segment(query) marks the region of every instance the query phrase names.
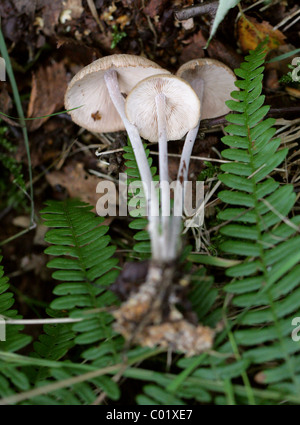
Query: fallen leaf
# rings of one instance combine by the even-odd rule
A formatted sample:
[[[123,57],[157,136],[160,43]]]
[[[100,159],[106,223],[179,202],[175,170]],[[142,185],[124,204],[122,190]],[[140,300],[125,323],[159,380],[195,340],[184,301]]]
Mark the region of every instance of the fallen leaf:
[[[24,228],[24,229],[29,227],[30,223],[30,217],[28,216],[18,216],[13,219],[12,223],[14,226]]]
[[[54,189],[58,185],[59,185],[65,188],[71,198],[78,198],[87,203],[95,207],[98,200],[101,196],[96,193],[96,189],[99,182],[103,180],[93,175],[88,174],[84,169],[83,163],[72,162],[64,167],[62,171],[54,171],[46,175],[47,180]],[[95,208],[92,210],[95,211]]]
[[[12,100],[8,92],[7,88],[7,84],[8,83],[2,82],[0,88],[0,111],[3,113],[8,115],[11,108],[12,108],[13,104]],[[18,120],[13,120],[6,116],[1,114],[0,116],[0,120],[3,120],[9,124],[13,126],[20,127],[20,124],[16,121]]]
[[[67,85],[66,71],[62,62],[58,63],[55,62],[47,67],[41,66],[32,76],[32,89],[28,109],[28,117],[32,118],[51,114],[60,108],[64,105],[64,95]],[[48,118],[44,118],[31,121],[28,122],[28,129],[31,131],[38,129]]]
[[[280,86],[278,78],[277,72],[275,69],[271,69],[266,73],[265,82],[265,87],[272,90],[276,90],[279,89]]]
[[[143,11],[144,13],[152,18],[153,18],[160,15],[164,9],[164,7],[168,0],[150,0],[149,4],[143,9]]]
[[[109,25],[114,19],[113,13],[117,10],[117,8],[113,1],[112,4],[106,9],[104,11],[101,15],[100,19],[104,21]]]
[[[129,24],[130,22],[130,17],[127,15],[122,15],[116,19],[116,23],[120,25],[120,29],[123,30],[125,26]]]
[[[248,52],[250,50],[254,50],[258,45],[261,42],[268,36],[270,37],[266,46],[266,51],[278,48],[279,46],[284,44],[285,36],[282,32],[278,30],[274,30],[272,26],[266,21],[260,23],[254,18],[245,16],[241,16],[238,21],[236,29],[238,41],[240,47],[244,53]]]
[[[210,43],[207,49],[208,56],[215,59],[219,60],[227,65],[233,69],[239,67],[242,61],[242,58],[234,49],[227,45],[226,46],[220,41],[214,38]],[[180,65],[192,59],[201,58],[206,57],[203,48],[206,46],[207,40],[204,36],[201,30],[198,33],[194,34],[191,38],[187,40],[189,44],[185,47],[184,47],[180,56],[179,61]]]
[[[199,31],[199,32],[195,34],[190,38],[187,40],[188,44],[184,47],[182,51],[179,59],[179,63],[180,65],[193,59],[198,58],[202,58],[205,56],[203,48],[206,44],[206,40],[203,36],[201,31]]]
[[[42,12],[43,27],[42,30],[45,35],[50,36],[54,34],[55,26],[58,24],[60,15],[62,11],[62,1],[60,0],[51,0],[50,2],[47,0],[42,0],[43,5]]]
[[[285,89],[289,95],[297,98],[300,98],[300,90],[296,88],[292,87],[290,87],[286,86]]]
[[[76,19],[80,18],[84,10],[84,9],[82,6],[82,0],[66,0],[64,3],[64,10],[70,10],[72,19]]]
[[[18,13],[23,14],[32,15],[32,17],[34,13],[36,8],[36,1],[22,0],[14,0],[14,5],[17,10]]]

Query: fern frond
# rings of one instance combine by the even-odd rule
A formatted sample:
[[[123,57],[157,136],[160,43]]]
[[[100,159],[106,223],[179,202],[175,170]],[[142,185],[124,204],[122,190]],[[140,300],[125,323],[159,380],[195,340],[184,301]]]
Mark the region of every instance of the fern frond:
[[[34,345],[35,355],[45,359],[58,360],[63,358],[73,346],[77,346],[78,353],[83,359],[95,362],[98,357],[90,355],[92,351],[99,351],[99,355],[106,366],[113,363],[116,352],[116,347],[120,347],[120,337],[116,336],[111,326],[113,317],[104,309],[119,302],[114,294],[108,289],[109,285],[115,281],[119,271],[117,267],[118,260],[113,257],[116,248],[110,244],[110,238],[107,234],[108,227],[103,224],[104,219],[96,216],[90,211],[92,207],[78,200],[67,200],[62,202],[56,201],[48,201],[42,215],[46,226],[53,228],[46,233],[45,240],[51,244],[44,252],[55,257],[48,262],[48,267],[56,269],[52,275],[54,279],[61,281],[54,289],[55,298],[51,305],[50,315],[54,317],[60,317],[67,314],[72,317],[81,319],[75,324],[44,325],[44,333]],[[50,369],[42,367],[31,373],[33,381],[41,385],[50,375],[56,379],[63,379],[63,377],[54,376]],[[105,382],[111,378],[102,377],[87,383],[86,392],[96,397],[95,386],[105,389]],[[64,390],[60,390],[54,397],[43,396],[39,399],[32,401],[40,404],[63,401]],[[80,404],[81,397],[79,393],[84,390],[80,385],[74,395],[73,404]]]
[[[300,350],[300,346],[291,339],[291,318],[300,314],[300,296],[299,252],[300,240],[299,232],[300,217],[286,218],[293,208],[296,197],[291,184],[281,185],[270,175],[287,155],[287,149],[280,147],[280,139],[275,138],[274,119],[263,119],[270,108],[263,105],[262,85],[264,56],[264,46],[262,45],[245,58],[245,62],[235,72],[241,79],[235,83],[241,89],[232,93],[233,99],[226,103],[233,112],[225,117],[230,124],[225,129],[228,134],[221,140],[230,147],[222,152],[223,157],[234,162],[223,164],[221,168],[224,173],[218,177],[230,189],[219,192],[219,198],[229,206],[219,213],[219,218],[231,222],[222,226],[220,230],[225,239],[220,248],[227,254],[242,257],[243,262],[230,268],[225,273],[234,279],[224,289],[233,296],[232,305],[244,309],[236,317],[234,322],[239,328],[233,331],[232,336],[240,348],[248,347],[242,356],[258,366],[266,384],[274,381],[275,371],[279,370],[278,380],[290,385],[288,392],[300,395],[300,377],[294,354]],[[272,366],[266,366],[264,362],[272,362]]]
[[[48,201],[47,206],[42,212],[42,216],[45,220],[45,225],[54,229],[48,231],[45,237],[46,241],[53,244],[44,251],[56,257],[48,262],[48,267],[58,269],[52,275],[55,280],[64,281],[55,287],[54,293],[58,297],[50,304],[53,310],[65,310],[75,315],[82,317],[83,309],[98,309],[115,303],[116,299],[113,293],[107,290],[108,286],[114,282],[119,272],[116,268],[118,261],[113,255],[116,247],[109,245],[110,238],[107,234],[108,227],[103,225],[103,217],[97,217],[90,211],[91,207],[77,200],[68,200],[63,202]],[[77,332],[76,342],[80,344],[95,343],[104,337],[106,326],[112,319],[109,315],[90,312],[86,312],[86,320],[73,325],[73,330]]]
[[[8,364],[4,361],[0,359],[0,396],[2,397],[10,395],[17,391],[22,391],[27,390],[31,387],[29,381],[25,373],[18,367],[12,364]],[[21,332],[25,327],[21,325],[12,325],[6,324],[5,328],[5,341],[0,340],[0,352],[8,352],[12,353],[25,347],[30,343],[31,337]],[[0,265],[0,318],[9,319],[21,319],[21,317],[16,310],[12,308],[14,303],[14,298],[13,293],[9,292],[9,285],[8,278],[4,276],[3,266]],[[0,326],[5,326],[2,322]],[[0,257],[0,261],[2,261],[2,257]]]

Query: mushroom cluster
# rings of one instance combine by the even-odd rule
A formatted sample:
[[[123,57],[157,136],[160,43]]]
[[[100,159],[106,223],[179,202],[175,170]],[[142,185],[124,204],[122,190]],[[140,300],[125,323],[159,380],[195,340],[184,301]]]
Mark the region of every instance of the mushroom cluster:
[[[231,70],[218,61],[210,59],[196,59],[183,65],[175,75],[144,58],[125,54],[105,57],[95,61],[76,74],[70,83],[65,96],[65,105],[71,115],[74,122],[87,129],[96,132],[112,132],[126,129],[133,149],[143,185],[147,208],[152,255],[152,261],[145,281],[113,314],[116,320],[114,327],[128,340],[149,347],[157,346],[182,351],[188,356],[198,354],[212,346],[214,330],[193,323],[176,309],[176,304],[180,303],[180,297],[174,284],[176,260],[180,249],[180,236],[184,197],[184,184],[188,177],[188,168],[193,147],[198,131],[201,118],[213,118],[227,113],[228,109],[225,104],[234,88],[235,77]],[[176,182],[173,211],[171,215],[168,164],[168,141],[180,139],[186,135]],[[151,142],[159,142],[159,197],[157,194],[141,137]]]
[[[181,189],[181,213],[184,203],[182,186],[188,177],[189,162],[200,124],[200,119],[211,118],[226,114],[229,110],[225,104],[234,88],[235,76],[231,70],[219,61],[208,59],[195,59],[181,66],[175,76],[146,58],[124,54],[116,54],[99,59],[84,68],[75,75],[69,85],[65,97],[65,105],[75,123],[91,131],[98,132],[113,132],[126,129],[135,155],[144,189],[147,207],[153,261],[166,264],[178,257],[181,225],[181,214],[177,217],[171,214],[168,165],[168,141],[180,139],[186,135],[177,178],[177,190]],[[160,198],[153,188],[153,180],[141,137],[151,142],[159,142],[159,181]]]

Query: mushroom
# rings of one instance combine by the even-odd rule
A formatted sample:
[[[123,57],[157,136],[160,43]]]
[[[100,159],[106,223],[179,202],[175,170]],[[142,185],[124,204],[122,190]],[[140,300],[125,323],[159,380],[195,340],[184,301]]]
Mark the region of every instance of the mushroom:
[[[171,75],[167,75],[161,74],[152,76],[145,79],[138,83],[127,96],[125,104],[125,111],[129,121],[136,127],[142,137],[152,142],[158,141],[159,147],[159,166],[162,218],[162,222],[160,252],[153,252],[154,259],[166,261],[176,258],[176,249],[177,243],[170,245],[171,236],[170,203],[168,163],[167,142],[170,140],[176,140],[182,138],[188,131],[196,126],[200,118],[200,102],[198,96],[189,84],[181,78]]]
[[[117,54],[98,59],[82,69],[74,76],[69,85],[65,95],[65,106],[70,109],[83,106],[69,112],[74,122],[90,131],[102,133],[120,131],[126,128],[117,106],[113,104],[116,102],[115,95],[116,87],[110,87],[114,84],[119,85],[119,92],[125,97],[138,82],[151,75],[169,73],[169,71],[163,69],[155,63],[145,58],[137,56],[124,54]]]
[[[132,55],[118,54],[101,58],[80,70],[72,79],[65,94],[65,105],[67,110],[74,109],[69,112],[74,122],[83,127],[91,131],[98,132],[112,132],[126,129],[133,148],[143,184],[148,207],[148,212],[151,208],[154,212],[149,215],[149,221],[155,217],[155,211],[155,207],[158,211],[158,202],[155,198],[151,199],[151,188],[152,176],[143,145],[136,127],[127,120],[124,107],[125,97],[134,86],[143,79],[155,74],[169,74],[169,71],[163,69],[153,62],[145,58]],[[155,225],[151,225],[151,231],[155,232]]]
[[[187,135],[184,144],[179,167],[177,179],[177,196],[175,196],[175,208],[180,210],[180,205],[184,205],[184,184],[187,180],[190,159],[199,128],[201,119],[205,119],[217,117],[229,113],[229,109],[224,102],[230,98],[230,93],[236,88],[234,84],[236,78],[232,70],[222,63],[215,59],[205,59],[195,59],[186,63],[179,68],[176,75],[182,78],[188,82],[197,94],[201,103],[201,115],[195,127],[190,130]],[[181,217],[178,216],[173,219],[173,231],[171,245],[176,242],[180,233],[181,225]],[[180,200],[179,196],[180,192],[182,196]]]
[[[201,102],[201,119],[207,119],[216,117],[227,114],[230,110],[226,105],[225,101],[230,99],[231,92],[236,89],[234,83],[236,79],[235,75],[231,69],[219,61],[212,59],[207,58],[203,59],[195,59],[186,63],[179,68],[176,75],[189,82],[197,94]],[[182,182],[187,180],[190,158],[199,127],[200,123],[200,118],[197,125],[187,134],[181,158],[178,175],[178,179]]]

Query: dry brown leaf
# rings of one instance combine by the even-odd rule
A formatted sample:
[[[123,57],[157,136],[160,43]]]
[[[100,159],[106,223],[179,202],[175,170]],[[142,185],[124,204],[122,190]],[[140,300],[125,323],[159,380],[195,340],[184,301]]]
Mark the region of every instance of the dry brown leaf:
[[[6,83],[1,83],[0,90],[0,110],[6,114],[8,114],[10,109],[12,108],[13,103],[11,98],[8,92]]]
[[[187,40],[188,44],[184,47],[182,51],[179,59],[179,63],[182,64],[196,58],[203,58],[205,55],[203,48],[206,44],[206,40],[203,35],[201,30],[199,32],[195,34],[190,38]]]
[[[147,6],[143,9],[144,14],[153,18],[156,16],[159,16],[164,9],[165,6],[167,2],[167,0],[150,0],[150,1]]]
[[[116,22],[119,26],[120,24],[120,29],[123,30],[125,26],[129,24],[130,22],[130,17],[127,15],[122,15],[116,19]]]
[[[1,82],[0,89],[0,111],[5,114],[9,114],[10,109],[12,108],[13,104],[12,100],[8,92],[7,87],[7,83],[3,82]],[[8,123],[8,124],[16,127],[20,127],[20,124],[15,120],[13,120],[6,116],[1,114],[0,116],[0,120],[3,120]]]
[[[50,115],[64,105],[64,95],[67,85],[66,71],[62,62],[58,63],[55,62],[48,66],[39,68],[36,73],[33,73],[32,78],[32,89],[28,109],[28,117],[32,118],[41,116]],[[42,119],[34,120],[28,122],[28,129],[31,131],[38,129],[48,118],[44,118]]]
[[[42,10],[42,25],[40,29],[45,35],[50,36],[54,34],[55,27],[58,23],[60,14],[61,14],[62,8],[62,1],[60,0],[42,0],[42,2],[41,2],[44,6]]]
[[[73,162],[64,167],[62,171],[54,171],[46,175],[46,178],[52,187],[59,185],[65,188],[71,198],[78,198],[83,201],[95,207],[97,202],[101,195],[97,194],[96,191],[97,186],[100,181],[103,180],[93,175],[88,174],[84,169],[83,163],[77,163]],[[95,211],[95,208],[92,210]]]
[[[245,16],[241,16],[237,23],[236,32],[237,30],[238,43],[243,52],[245,53],[256,48],[260,42],[264,40],[269,35],[269,39],[266,48],[267,51],[278,48],[279,46],[284,44],[285,36],[282,32],[278,30],[274,30],[272,26],[266,21],[260,23],[254,18]]]
[[[228,45],[225,46],[222,42],[214,38],[210,43],[207,49],[208,56],[221,61],[233,69],[239,67],[242,60],[242,58],[233,48]],[[202,58],[206,56],[203,49],[207,43],[207,39],[200,29],[200,31],[187,40],[188,45],[184,47],[181,54],[179,59],[179,63],[182,64],[190,60],[197,58]]]
[[[79,19],[82,14],[84,10],[84,9],[82,6],[82,0],[66,0],[64,3],[64,10],[70,10],[72,19]]]
[[[24,229],[29,227],[30,225],[30,217],[28,216],[16,216],[12,221],[12,223],[14,226],[24,228]]]
[[[289,95],[297,98],[300,98],[300,90],[296,88],[292,87],[290,87],[286,86],[285,89]]]
[[[36,8],[36,1],[22,0],[14,0],[14,5],[18,12],[18,13],[22,14],[33,15]]]

